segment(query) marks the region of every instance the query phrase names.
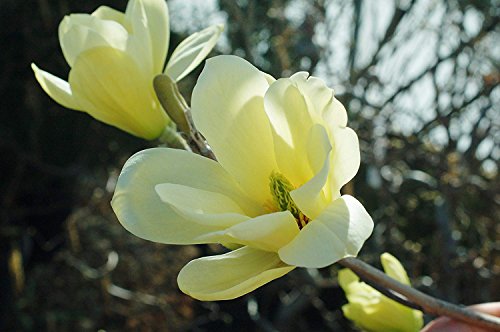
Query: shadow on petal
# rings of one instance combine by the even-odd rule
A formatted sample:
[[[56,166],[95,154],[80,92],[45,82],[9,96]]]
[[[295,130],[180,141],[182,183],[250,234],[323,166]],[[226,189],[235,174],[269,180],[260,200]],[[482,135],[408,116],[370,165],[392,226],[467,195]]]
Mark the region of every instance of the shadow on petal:
[[[294,240],[279,250],[279,256],[286,264],[310,268],[319,268],[327,266],[345,257],[352,256],[356,256],[367,238],[371,235],[373,228],[373,222],[370,216],[359,201],[348,195],[344,195],[330,204],[316,219],[310,221],[300,232]]]

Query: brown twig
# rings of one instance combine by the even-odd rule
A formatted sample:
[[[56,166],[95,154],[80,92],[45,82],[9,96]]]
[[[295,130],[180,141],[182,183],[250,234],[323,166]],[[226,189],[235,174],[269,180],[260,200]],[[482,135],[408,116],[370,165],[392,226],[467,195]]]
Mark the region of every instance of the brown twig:
[[[409,286],[403,284],[389,277],[379,270],[353,257],[348,257],[339,261],[340,264],[350,269],[367,283],[374,283],[379,286],[397,293],[403,296],[406,300],[419,306],[424,311],[429,314],[439,316],[446,316],[456,320],[480,327],[488,329],[492,331],[500,331],[500,318],[468,309],[433,297],[423,293]],[[399,297],[393,297],[397,302]]]

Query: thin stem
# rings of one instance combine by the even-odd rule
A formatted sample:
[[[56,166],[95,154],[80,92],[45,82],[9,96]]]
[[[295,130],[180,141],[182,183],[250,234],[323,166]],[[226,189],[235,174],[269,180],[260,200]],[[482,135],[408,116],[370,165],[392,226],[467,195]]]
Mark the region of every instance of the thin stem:
[[[170,147],[178,149],[183,149],[189,151],[191,151],[191,149],[184,138],[177,132],[175,126],[169,125],[165,128],[165,129],[162,135],[158,139],[161,143],[165,144]]]
[[[361,280],[387,297],[408,307],[418,310],[423,311],[422,307],[412,302],[408,301],[405,297],[398,293],[390,289],[388,289],[371,280],[366,280],[360,277],[360,281]]]
[[[192,128],[190,136],[190,143],[195,145],[193,146],[195,146],[198,153],[203,156],[213,160],[217,160],[211,148],[200,133],[195,129],[194,125],[192,125]]]
[[[415,304],[428,314],[439,316],[445,316],[480,327],[489,329],[493,331],[500,331],[500,318],[468,309],[442,300],[437,299],[421,292],[409,286],[403,284],[389,277],[379,270],[353,257],[348,257],[339,261],[340,264],[350,269],[362,279],[368,283],[374,283],[381,287],[397,293],[403,296],[407,300],[403,301],[399,301],[400,297],[392,297],[395,301],[402,302],[410,302]]]

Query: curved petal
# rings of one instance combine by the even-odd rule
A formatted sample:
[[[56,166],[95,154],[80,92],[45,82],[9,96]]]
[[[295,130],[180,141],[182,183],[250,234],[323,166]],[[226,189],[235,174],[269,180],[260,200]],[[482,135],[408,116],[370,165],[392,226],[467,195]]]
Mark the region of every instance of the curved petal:
[[[330,130],[331,139],[333,142],[333,154],[331,164],[331,187],[333,192],[338,192],[340,188],[352,179],[356,174],[360,165],[360,149],[357,135],[351,128],[345,127],[335,127]]]
[[[410,285],[410,281],[408,276],[404,268],[400,262],[396,258],[390,254],[386,252],[381,255],[380,258],[384,271],[387,275],[394,279],[398,280],[398,281],[407,285]]]
[[[205,257],[194,260],[187,264],[180,272],[177,279],[179,287],[183,292],[194,298],[205,301],[226,300],[233,299],[246,294],[267,283],[284,275],[295,268],[292,266],[288,266],[281,261],[276,253],[263,251],[247,247],[244,247],[222,255]]]
[[[229,248],[234,249],[244,246],[248,246],[260,250],[276,252],[282,247],[289,243],[299,232],[299,228],[295,219],[289,211],[283,211],[259,216],[254,218],[243,221],[227,229],[202,235],[198,239],[211,243],[218,242]],[[227,244],[233,245],[228,247]]]
[[[276,81],[276,79],[271,75],[267,73],[263,72],[262,73],[264,76],[269,85],[270,85]]]
[[[311,127],[306,139],[307,145],[307,159],[309,163],[309,166],[313,174],[317,174],[324,166],[327,157],[332,149],[332,145],[331,145],[327,130],[321,124],[316,124]]]
[[[158,184],[163,183],[181,184],[193,188],[220,193],[232,198],[244,210],[250,214],[254,206],[242,194],[236,183],[222,168],[218,163],[203,157],[185,151],[165,148],[156,148],[142,151],[131,157],[124,166],[118,180],[112,203],[113,210],[124,227],[132,233],[142,238],[157,242],[175,244],[209,243],[209,240],[198,240],[197,238],[208,233],[219,231],[221,227],[202,224],[186,218],[176,212],[170,205],[163,202],[155,189]]]
[[[271,123],[274,141],[274,149],[279,169],[292,184],[297,187],[309,180],[313,175],[310,170],[307,159],[306,136],[313,124],[312,119],[307,109],[307,105],[302,95],[291,79],[280,79],[270,85],[265,95],[264,99],[265,111]]]
[[[280,257],[285,263],[302,267],[315,268],[319,268],[327,266],[347,256],[356,256],[365,241],[370,235],[373,229],[373,221],[359,201],[349,195],[345,195],[336,200],[315,219],[309,222],[300,232],[295,239],[286,246],[280,249],[278,253]]]
[[[127,6],[125,15],[132,25],[133,29],[132,39],[135,39],[133,47],[140,57],[140,53],[151,59],[152,70],[154,74],[159,74],[162,72],[168,50],[170,33],[168,8],[166,2],[161,0],[130,0]]]
[[[129,55],[119,50],[107,47],[100,47],[88,50],[79,56],[69,76],[69,82],[75,98],[84,110],[96,119],[119,128],[134,135],[148,139],[153,139],[159,137],[170,120],[161,107],[154,92],[152,84],[152,78],[145,75]]]
[[[204,225],[213,226],[224,228],[232,226],[240,222],[250,219],[240,207],[237,203],[227,196],[221,193],[200,189],[178,184],[168,183],[157,184],[155,189],[162,201],[170,205],[174,210],[187,219]]]
[[[326,123],[328,123],[339,126],[344,127],[347,125],[347,112],[344,106],[340,101],[333,97],[323,110],[323,117]]]
[[[96,17],[102,20],[107,20],[114,21],[120,24],[130,33],[132,32],[132,27],[131,27],[129,22],[128,22],[124,13],[114,9],[107,6],[100,6],[90,15]]]
[[[316,124],[310,128],[307,143],[307,154],[308,158],[303,158],[309,161],[310,167],[316,172],[313,177],[300,187],[290,192],[291,197],[297,206],[308,218],[313,219],[317,217],[328,205],[331,202],[332,198],[329,186],[324,186],[327,182],[331,167],[331,147],[327,133],[323,126]]]
[[[260,216],[238,224],[228,229],[225,234],[230,237],[227,242],[232,242],[263,250],[276,252],[295,238],[299,232],[299,228],[295,219],[289,211],[284,211]]]
[[[193,91],[192,100],[192,112],[194,123],[207,140],[221,164],[237,181],[248,194],[263,204],[271,198],[269,187],[269,178],[272,172],[277,169],[271,131],[268,119],[263,108],[263,97],[268,86],[265,76],[257,69],[245,60],[235,56],[218,56],[207,60],[206,65]]]
[[[125,15],[132,28],[132,32],[127,41],[126,51],[140,67],[142,71],[152,76],[160,73],[162,68],[156,68],[153,59],[153,47],[150,36],[150,33],[147,26],[148,22],[144,5],[142,0],[130,0],[128,3]]]
[[[69,83],[47,72],[40,69],[32,62],[31,66],[37,80],[45,92],[58,103],[65,107],[76,110],[82,110],[78,104],[74,98]]]
[[[297,206],[309,219],[315,219],[328,205],[330,201],[325,193],[324,188],[328,178],[328,173],[330,166],[330,159],[328,155],[325,159],[323,168],[310,180],[302,186],[290,192],[290,195]]]
[[[334,91],[327,86],[324,81],[317,77],[311,76],[306,72],[298,72],[289,78],[294,81],[311,106],[313,106],[308,108],[311,112],[311,116],[316,119],[319,117],[323,118],[325,122],[333,125],[346,127],[347,121],[347,113],[344,107],[334,96]]]
[[[83,52],[94,47],[107,46],[122,50],[125,50],[128,34],[126,29],[120,24],[114,21],[100,19],[97,17],[86,14],[72,14],[64,18],[59,25],[59,38],[63,54],[68,64],[73,67],[78,55]]]
[[[191,35],[180,43],[173,52],[168,62],[164,73],[171,77],[172,80],[176,82],[182,79],[201,63],[210,52],[217,42],[218,39],[223,30],[223,25],[214,25]]]

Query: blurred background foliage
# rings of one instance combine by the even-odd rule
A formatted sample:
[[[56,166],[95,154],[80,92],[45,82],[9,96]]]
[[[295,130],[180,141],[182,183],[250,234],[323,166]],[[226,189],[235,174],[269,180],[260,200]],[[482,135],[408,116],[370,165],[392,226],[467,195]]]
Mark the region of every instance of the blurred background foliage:
[[[500,57],[499,0],[426,0],[342,1],[270,0],[169,0],[172,28],[171,49],[188,34],[214,23],[226,23],[225,33],[214,53],[240,55],[278,78],[303,69],[326,80],[349,111],[350,125],[358,132],[362,151],[362,166],[356,178],[343,191],[358,196],[375,220],[375,231],[361,252],[361,258],[377,266],[379,254],[388,250],[403,262],[418,289],[447,300],[467,304],[497,300],[500,293],[500,182],[498,177],[499,145]],[[339,310],[345,299],[336,281],[337,266],[316,270],[298,270],[242,298],[224,302],[197,302],[179,292],[175,276],[186,262],[197,255],[221,251],[217,246],[166,246],[143,241],[127,233],[118,223],[109,206],[117,175],[126,159],[136,151],[155,145],[129,136],[82,113],[66,110],[46,96],[36,82],[30,68],[31,62],[65,79],[69,71],[58,45],[57,26],[64,15],[76,12],[90,13],[101,4],[124,10],[127,1],[97,0],[1,0],[0,5],[1,67],[0,160],[0,330],[5,331],[224,331],[353,330]],[[202,66],[180,84],[187,99]]]

